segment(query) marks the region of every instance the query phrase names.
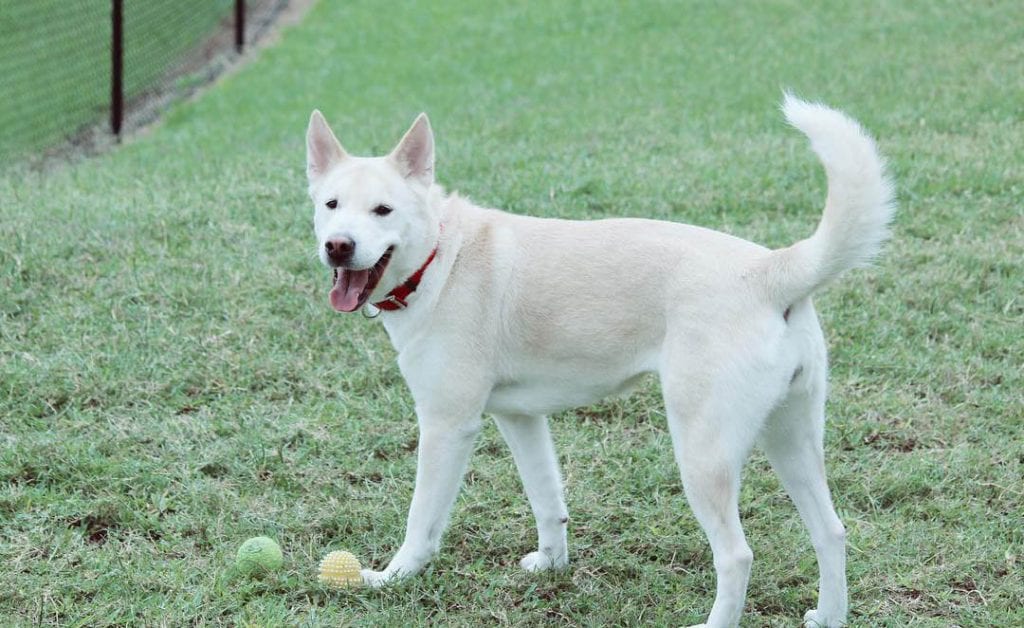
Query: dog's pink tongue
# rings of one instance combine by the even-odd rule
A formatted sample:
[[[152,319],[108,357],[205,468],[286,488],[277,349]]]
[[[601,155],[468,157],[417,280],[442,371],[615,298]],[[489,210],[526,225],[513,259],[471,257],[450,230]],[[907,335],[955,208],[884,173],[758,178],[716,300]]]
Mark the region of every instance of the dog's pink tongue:
[[[356,270],[339,270],[339,276],[330,293],[330,301],[335,310],[342,312],[353,312],[359,305],[359,298],[369,279],[370,269]]]

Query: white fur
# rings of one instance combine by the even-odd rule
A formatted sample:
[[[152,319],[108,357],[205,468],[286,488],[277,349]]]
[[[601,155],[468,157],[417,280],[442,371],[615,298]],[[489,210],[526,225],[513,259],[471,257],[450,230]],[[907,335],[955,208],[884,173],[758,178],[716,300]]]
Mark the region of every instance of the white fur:
[[[433,181],[433,137],[422,115],[388,158],[348,157],[316,112],[308,130],[310,192],[316,207],[318,244],[342,234],[366,248],[368,265],[394,245],[393,261],[372,298],[378,300],[420,266],[436,244],[439,253],[404,310],[379,313],[398,354],[399,365],[415,400],[420,432],[417,478],[403,544],[383,571],[364,570],[364,581],[374,586],[419,572],[437,551],[484,413],[492,415],[511,449],[537,522],[538,546],[520,562],[525,570],[538,571],[567,566],[566,513],[556,455],[547,426],[547,415],[627,390],[646,371],[660,376],[675,454],[687,497],[712,546],[718,589],[706,626],[736,626],[743,607],[752,555],[740,525],[737,505],[741,467],[755,443],[763,448],[809,529],[820,567],[819,604],[804,617],[811,625],[842,626],[847,608],[843,526],[834,512],[824,474],[823,441],[826,359],[824,338],[809,297],[816,288],[874,255],[884,238],[892,209],[890,185],[871,139],[844,114],[787,96],[783,110],[790,122],[809,136],[828,173],[829,193],[823,220],[813,237],[777,252],[725,234],[687,225],[636,219],[577,221],[531,218],[480,208],[455,195],[448,196]],[[395,208],[385,219],[371,214],[370,209],[383,201]],[[327,198],[340,199],[339,210],[323,209]]]
[[[888,235],[888,226],[895,210],[892,185],[885,173],[885,165],[878,153],[874,143],[857,122],[839,112],[818,104],[807,103],[787,93],[782,108],[788,122],[805,134],[825,168],[829,185],[829,189],[822,220],[812,237],[775,252],[768,259],[767,280],[771,298],[778,304],[791,303],[805,297],[851,268],[864,265],[871,261]]]

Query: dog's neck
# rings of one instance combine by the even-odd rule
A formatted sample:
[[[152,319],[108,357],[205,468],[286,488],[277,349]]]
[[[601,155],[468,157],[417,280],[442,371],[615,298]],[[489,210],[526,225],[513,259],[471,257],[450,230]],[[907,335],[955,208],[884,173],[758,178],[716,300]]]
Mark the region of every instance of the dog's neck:
[[[463,222],[462,206],[468,204],[456,195],[447,196],[439,195],[436,214],[444,225],[444,229],[433,242],[437,249],[436,257],[426,269],[416,290],[409,300],[406,309],[394,311],[381,311],[379,318],[388,333],[394,347],[397,351],[401,352],[406,343],[428,324],[463,246],[465,236]],[[418,263],[422,264],[431,249],[427,249]],[[415,271],[414,266],[409,272]]]
[[[394,311],[404,309],[408,307],[407,298],[417,290],[424,274],[427,269],[435,259],[439,248],[436,245],[426,260],[416,271],[403,282],[390,291],[383,300],[372,304],[373,306],[384,311]],[[443,233],[443,222],[439,227],[440,233]]]

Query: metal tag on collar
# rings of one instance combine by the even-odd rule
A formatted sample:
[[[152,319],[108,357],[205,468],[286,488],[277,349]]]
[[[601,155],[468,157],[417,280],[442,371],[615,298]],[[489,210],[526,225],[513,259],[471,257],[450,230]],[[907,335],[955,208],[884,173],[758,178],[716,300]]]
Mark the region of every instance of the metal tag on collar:
[[[371,319],[377,318],[381,314],[382,310],[370,303],[368,303],[360,310],[364,318]],[[372,312],[373,313],[368,313],[368,310]]]
[[[400,310],[408,307],[407,303],[399,299],[393,294],[388,294],[384,301],[390,303]]]

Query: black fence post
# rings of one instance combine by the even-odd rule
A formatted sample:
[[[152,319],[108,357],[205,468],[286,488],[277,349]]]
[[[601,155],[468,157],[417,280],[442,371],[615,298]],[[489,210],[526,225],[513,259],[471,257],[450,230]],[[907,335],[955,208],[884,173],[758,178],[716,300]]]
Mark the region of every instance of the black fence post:
[[[237,53],[242,53],[244,44],[245,0],[235,0],[235,45]]]
[[[122,125],[123,109],[123,0],[112,0],[111,79],[111,129],[113,134],[119,137]]]

